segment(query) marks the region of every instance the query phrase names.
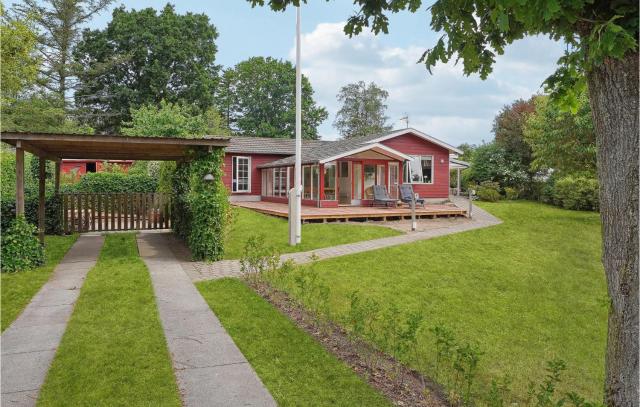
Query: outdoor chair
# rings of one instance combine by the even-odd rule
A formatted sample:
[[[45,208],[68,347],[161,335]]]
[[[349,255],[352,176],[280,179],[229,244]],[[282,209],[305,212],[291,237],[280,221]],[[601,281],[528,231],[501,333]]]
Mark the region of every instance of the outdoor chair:
[[[394,199],[389,196],[385,186],[383,185],[373,185],[373,200],[372,205],[379,204],[383,204],[386,206],[390,205],[395,206],[397,205],[397,199]]]
[[[411,206],[412,198],[414,194],[413,188],[411,184],[403,184],[399,186],[400,200],[405,203]],[[425,200],[422,198],[416,198],[415,200],[416,204],[421,204],[423,208],[425,205]]]

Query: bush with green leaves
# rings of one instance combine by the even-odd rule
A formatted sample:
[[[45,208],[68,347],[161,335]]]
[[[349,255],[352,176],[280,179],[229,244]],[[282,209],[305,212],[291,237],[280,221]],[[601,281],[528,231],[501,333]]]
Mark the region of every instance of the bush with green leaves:
[[[505,187],[504,190],[505,194],[505,198],[508,200],[517,200],[520,196],[520,190],[516,188],[510,187]]]
[[[18,216],[7,230],[3,230],[1,241],[1,250],[2,258],[0,263],[2,272],[14,272],[26,270],[42,265],[45,259],[44,254],[44,249],[38,240],[36,234],[37,230],[35,226],[31,224],[22,216]]]
[[[581,210],[598,210],[599,206],[599,200],[598,195],[599,191],[598,180],[582,176],[573,176],[569,175],[559,179],[555,183],[553,190],[554,203],[566,209]]]
[[[62,215],[62,202],[59,196],[49,191],[46,196],[45,205],[45,234],[62,234],[62,229],[61,217]],[[7,230],[13,222],[16,216],[16,202],[14,197],[3,197],[0,203],[0,216],[1,226],[3,231]],[[38,224],[38,211],[39,203],[38,196],[31,193],[25,196],[25,217],[27,221],[33,224]]]
[[[481,183],[476,190],[476,194],[480,200],[485,201],[492,202],[496,202],[501,199],[500,190],[500,185],[496,182],[491,182],[487,181]]]
[[[230,215],[227,191],[222,182],[224,150],[217,149],[210,152],[195,150],[190,153],[189,159],[177,164],[173,179],[173,227],[176,234],[186,242],[195,260],[216,261],[222,259],[224,252],[224,242]],[[213,175],[213,181],[203,180],[206,174]]]
[[[158,181],[151,176],[144,174],[130,174],[118,172],[98,172],[96,173],[88,173],[82,176],[78,183],[64,186],[64,192],[110,193],[117,193],[132,192],[145,193],[156,192],[158,187]]]

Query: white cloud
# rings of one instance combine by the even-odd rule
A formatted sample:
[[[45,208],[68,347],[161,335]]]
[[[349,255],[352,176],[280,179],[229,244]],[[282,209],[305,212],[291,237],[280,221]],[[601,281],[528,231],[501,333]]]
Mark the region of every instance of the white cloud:
[[[465,142],[477,143],[493,139],[490,133],[493,117],[502,106],[518,98],[526,98],[539,91],[542,81],[553,72],[556,60],[562,53],[562,45],[544,38],[536,37],[524,39],[509,47],[504,55],[498,57],[493,72],[487,80],[483,81],[476,75],[464,77],[461,66],[452,63],[436,65],[432,76],[417,62],[426,47],[414,45],[403,47],[392,47],[384,45],[379,37],[366,33],[350,39],[342,32],[344,23],[319,23],[312,32],[302,34],[302,62],[303,72],[310,80],[316,93],[316,100],[330,111],[329,119],[320,127],[320,134],[327,140],[338,136],[332,125],[338,105],[335,97],[342,85],[360,80],[374,81],[389,92],[387,113],[395,128],[400,126],[399,118],[408,113],[411,126],[456,145]],[[289,58],[294,61],[295,47],[291,47]]]

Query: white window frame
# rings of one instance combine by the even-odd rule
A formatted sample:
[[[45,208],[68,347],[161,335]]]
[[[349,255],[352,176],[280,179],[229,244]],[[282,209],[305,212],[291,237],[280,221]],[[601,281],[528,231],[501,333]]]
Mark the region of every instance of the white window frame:
[[[435,155],[411,155],[410,157],[414,159],[419,159],[421,167],[421,174],[422,172],[422,162],[423,158],[427,158],[430,157],[432,162],[431,171],[431,182],[416,182],[412,181],[411,176],[411,162],[409,161],[405,163],[405,167],[404,176],[406,183],[414,184],[433,185],[435,182]],[[424,179],[424,177],[422,174],[421,178]]]
[[[251,193],[251,156],[232,156],[232,193]],[[239,159],[247,159],[247,190],[242,190],[238,189],[238,184],[237,180],[238,172],[238,165]],[[235,175],[236,178],[234,178],[234,173]]]

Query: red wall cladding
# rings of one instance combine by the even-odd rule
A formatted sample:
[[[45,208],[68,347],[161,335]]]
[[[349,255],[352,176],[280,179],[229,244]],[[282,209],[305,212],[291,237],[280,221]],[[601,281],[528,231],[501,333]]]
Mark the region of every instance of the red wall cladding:
[[[277,160],[287,156],[285,155],[250,154],[226,153],[224,160],[224,170],[223,183],[231,193],[232,173],[232,156],[236,156],[251,157],[251,192],[234,192],[233,195],[261,195],[261,171],[257,167],[257,166]]]
[[[414,192],[418,193],[420,197],[433,198],[448,198],[449,194],[449,151],[445,148],[439,146],[412,134],[407,134],[380,142],[383,144],[398,151],[408,155],[433,155],[435,164],[434,173],[434,184],[413,184]]]

